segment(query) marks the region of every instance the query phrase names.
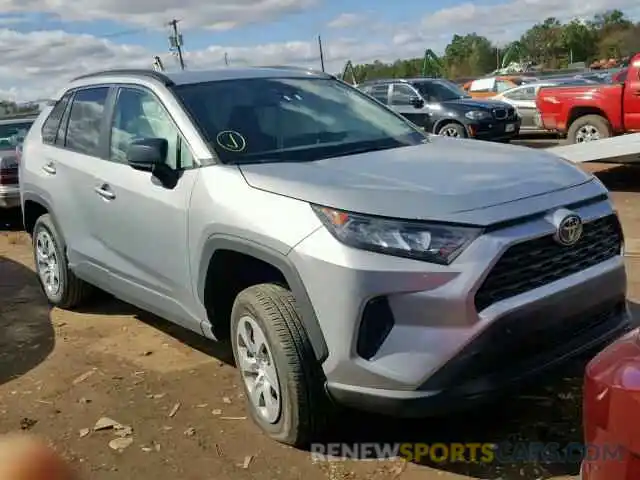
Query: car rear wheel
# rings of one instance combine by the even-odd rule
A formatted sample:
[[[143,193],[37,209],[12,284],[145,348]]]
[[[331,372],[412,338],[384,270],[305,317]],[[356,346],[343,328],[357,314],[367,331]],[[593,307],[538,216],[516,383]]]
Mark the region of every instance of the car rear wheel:
[[[599,115],[586,115],[579,118],[572,123],[568,131],[566,143],[571,144],[590,142],[612,137],[611,126],[607,119]]]
[[[301,447],[308,445],[323,429],[328,415],[329,402],[323,387],[324,377],[305,332],[292,293],[284,287],[274,284],[260,284],[245,289],[237,297],[234,303],[231,316],[231,334],[234,357],[240,372],[250,414],[256,424],[273,439],[292,446]]]
[[[32,237],[35,267],[39,282],[44,293],[50,304],[62,308],[69,309],[77,306],[88,297],[91,291],[91,286],[75,276],[68,266],[66,255],[66,249],[62,239],[48,213],[38,218],[34,226]]]
[[[438,131],[438,135],[450,137],[462,138],[466,138],[467,136],[465,128],[461,125],[456,123],[449,123],[442,126]]]

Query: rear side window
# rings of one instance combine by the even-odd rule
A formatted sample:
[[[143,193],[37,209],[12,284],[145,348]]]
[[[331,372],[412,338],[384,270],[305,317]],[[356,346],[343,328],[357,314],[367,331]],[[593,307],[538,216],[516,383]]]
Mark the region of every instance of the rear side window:
[[[67,93],[58,101],[51,111],[48,117],[45,121],[41,130],[43,142],[47,144],[54,144],[56,139],[59,124],[70,100],[71,94]]]
[[[366,86],[363,91],[373,97],[377,100],[385,104],[388,104],[388,93],[389,85],[385,84],[381,85],[376,85]]]
[[[97,87],[84,89],[77,91],[72,102],[66,134],[65,147],[80,153],[88,155],[97,155],[100,142],[101,129],[107,97],[109,92],[109,87]]]

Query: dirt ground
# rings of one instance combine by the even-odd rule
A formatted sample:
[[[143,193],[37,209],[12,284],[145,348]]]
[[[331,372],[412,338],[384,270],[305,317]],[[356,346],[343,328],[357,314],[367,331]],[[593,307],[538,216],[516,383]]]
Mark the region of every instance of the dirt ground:
[[[290,449],[265,438],[245,416],[240,386],[227,349],[113,299],[101,298],[81,312],[67,312],[49,308],[38,288],[34,274],[29,239],[14,222],[0,229],[0,433],[27,430],[49,439],[88,479],[130,479],[179,478],[183,480],[234,479],[398,479],[402,480],[472,478],[497,479],[567,478],[578,473],[578,464],[548,465],[528,463],[508,465],[441,464],[423,465],[394,461],[312,463],[309,452]],[[508,398],[493,407],[445,418],[406,422],[353,412],[344,413],[335,423],[330,441],[365,442],[500,442],[509,439],[564,443],[581,440],[580,417],[581,363],[519,396]],[[612,191],[623,220],[627,238],[630,301],[640,301],[640,271],[634,258],[640,251],[640,183],[640,169],[617,167],[604,172],[601,167],[592,167]],[[90,431],[102,416],[128,427],[115,430]]]

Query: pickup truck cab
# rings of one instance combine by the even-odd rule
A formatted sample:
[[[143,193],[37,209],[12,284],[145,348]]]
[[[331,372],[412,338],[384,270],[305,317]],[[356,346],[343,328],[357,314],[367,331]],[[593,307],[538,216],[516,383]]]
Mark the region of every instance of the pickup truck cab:
[[[545,129],[566,135],[566,143],[573,144],[596,140],[626,133],[640,132],[640,54],[636,54],[631,61],[625,76],[617,77],[619,81],[608,84],[543,88],[538,93],[536,104],[541,117],[541,121]]]

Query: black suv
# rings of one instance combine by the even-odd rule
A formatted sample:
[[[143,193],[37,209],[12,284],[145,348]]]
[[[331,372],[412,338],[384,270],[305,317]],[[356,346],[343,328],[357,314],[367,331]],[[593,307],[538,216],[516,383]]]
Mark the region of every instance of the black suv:
[[[361,90],[385,104],[428,132],[447,136],[508,142],[519,133],[521,120],[513,106],[501,101],[473,99],[457,85],[445,79],[423,78],[414,79],[381,79],[364,82],[358,86]]]

